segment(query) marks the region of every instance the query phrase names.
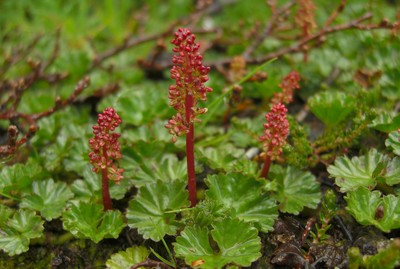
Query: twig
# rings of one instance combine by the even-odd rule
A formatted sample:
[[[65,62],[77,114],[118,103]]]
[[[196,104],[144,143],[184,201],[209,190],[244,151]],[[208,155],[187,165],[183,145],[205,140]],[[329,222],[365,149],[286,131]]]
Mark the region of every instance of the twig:
[[[330,16],[324,24],[324,28],[329,26],[343,10],[344,9],[347,2],[347,0],[342,0],[340,5],[338,7]]]
[[[373,14],[367,13],[362,16],[354,20],[347,23],[325,28],[324,28],[308,37],[304,38],[300,40],[292,46],[286,47],[274,52],[258,57],[250,58],[246,60],[246,64],[260,64],[272,59],[280,57],[286,54],[291,54],[301,52],[304,45],[311,43],[314,41],[323,40],[326,36],[337,32],[354,29],[363,30],[386,29],[392,29],[397,25],[394,23],[390,23],[386,21],[376,24],[361,24],[362,22],[371,18]],[[232,58],[224,58],[219,60],[212,62],[205,63],[209,66],[215,67],[216,66],[226,65],[231,62]]]
[[[261,34],[257,36],[254,40],[248,47],[242,55],[245,59],[249,58],[249,57],[260,45],[264,40],[266,38],[272,33],[277,26],[279,21],[279,18],[284,14],[286,14],[289,9],[295,4],[295,0],[293,0],[282,7],[273,11],[271,19],[266,24]]]
[[[130,269],[137,269],[141,267],[153,267],[158,268],[171,269],[171,267],[166,264],[162,262],[156,261],[149,259],[146,260],[146,261],[139,263],[136,264],[130,267]]]

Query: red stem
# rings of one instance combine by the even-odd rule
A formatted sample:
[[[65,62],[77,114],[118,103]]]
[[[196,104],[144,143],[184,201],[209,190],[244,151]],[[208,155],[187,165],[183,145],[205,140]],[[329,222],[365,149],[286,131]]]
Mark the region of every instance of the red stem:
[[[104,211],[110,210],[112,209],[112,205],[110,196],[109,187],[109,180],[108,176],[107,167],[103,169],[102,170],[102,191],[103,201]],[[107,148],[103,147],[103,156],[107,161],[107,154],[106,149]]]
[[[188,183],[189,199],[191,203],[191,207],[195,206],[197,202],[196,195],[196,179],[195,174],[194,151],[194,123],[190,123],[189,131],[186,135],[186,151],[187,163],[188,179]],[[186,122],[190,122],[192,117],[193,97],[189,92],[185,97],[185,102]]]
[[[268,173],[270,168],[271,162],[271,158],[270,156],[266,156],[266,157],[263,168],[261,173],[261,177],[266,178],[267,178]]]

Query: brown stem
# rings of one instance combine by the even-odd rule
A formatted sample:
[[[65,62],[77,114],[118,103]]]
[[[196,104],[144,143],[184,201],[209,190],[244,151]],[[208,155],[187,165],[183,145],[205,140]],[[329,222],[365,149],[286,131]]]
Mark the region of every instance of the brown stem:
[[[188,179],[188,183],[189,199],[193,208],[197,202],[196,195],[196,179],[195,174],[194,151],[194,123],[191,123],[193,102],[194,102],[193,97],[189,92],[186,96],[185,105],[186,118],[186,122],[190,123],[189,132],[186,135],[186,149],[187,163]]]
[[[268,173],[270,168],[271,162],[271,158],[270,156],[266,156],[266,157],[263,168],[261,173],[261,177],[266,178],[267,178]]]
[[[104,211],[110,210],[112,209],[112,205],[110,196],[109,187],[109,180],[108,176],[107,167],[102,169],[102,191],[103,201]],[[103,147],[103,156],[107,161],[107,154],[106,149],[107,148]]]

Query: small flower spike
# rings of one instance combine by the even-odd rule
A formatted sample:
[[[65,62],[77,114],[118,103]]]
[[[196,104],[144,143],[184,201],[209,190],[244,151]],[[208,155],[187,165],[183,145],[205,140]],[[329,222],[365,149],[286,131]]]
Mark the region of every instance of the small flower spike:
[[[270,165],[272,160],[276,160],[278,156],[282,153],[282,147],[286,144],[286,139],[289,133],[289,124],[286,115],[287,111],[286,107],[282,104],[279,103],[274,105],[269,113],[265,116],[267,123],[264,124],[264,135],[260,136],[260,141],[264,143],[264,147],[266,155],[266,159],[264,165],[261,175],[262,177],[266,177],[268,173]]]
[[[103,169],[107,169],[108,174],[110,179],[114,180],[118,184],[122,177],[123,169],[116,167],[114,161],[121,158],[119,138],[121,134],[117,133],[112,133],[122,122],[119,116],[113,108],[106,108],[102,113],[98,115],[98,125],[92,127],[95,137],[90,139],[89,138],[90,149],[92,150],[89,154],[90,162],[92,163],[94,172],[99,173]]]
[[[278,85],[282,90],[281,92],[275,93],[273,98],[271,99],[271,103],[274,104],[282,103],[283,104],[288,104],[292,102],[293,100],[293,93],[295,89],[300,89],[299,80],[300,82],[300,77],[299,73],[295,71],[291,71],[282,81],[282,83]]]
[[[93,166],[92,170],[96,173],[102,173],[102,184],[103,202],[105,210],[111,209],[111,201],[109,191],[109,179],[114,180],[117,185],[123,177],[122,175],[124,170],[117,167],[116,162],[117,160],[121,159],[120,146],[118,139],[121,135],[118,133],[112,133],[122,122],[119,116],[113,108],[106,108],[103,112],[98,115],[98,125],[93,126],[94,138],[89,138],[90,149],[92,150],[89,154],[90,161]]]

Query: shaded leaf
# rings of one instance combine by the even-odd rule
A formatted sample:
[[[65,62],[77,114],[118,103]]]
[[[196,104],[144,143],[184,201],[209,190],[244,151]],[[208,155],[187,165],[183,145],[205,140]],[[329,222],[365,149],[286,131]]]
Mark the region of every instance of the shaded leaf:
[[[133,228],[137,228],[139,233],[146,239],[150,238],[154,241],[159,241],[167,234],[174,235],[179,226],[178,222],[176,220],[176,213],[167,213],[167,211],[176,210],[189,206],[187,190],[185,190],[186,184],[184,181],[177,181],[167,182],[158,180],[154,183],[148,184],[140,188],[136,196],[129,204],[127,212],[128,225]]]
[[[357,221],[359,223],[363,225],[373,225],[385,232],[389,232],[390,230],[400,228],[400,198],[393,195],[389,195],[381,197],[381,193],[378,191],[371,191],[363,186],[353,191],[348,192],[344,199],[347,201],[347,210]]]
[[[198,268],[211,269],[220,268],[229,263],[234,263],[243,266],[250,266],[252,262],[258,259],[261,255],[261,242],[258,236],[258,231],[248,223],[234,219],[228,218],[212,225],[211,237],[216,243],[218,247],[218,251],[214,250],[211,246],[209,239],[210,232],[205,228],[200,228],[196,226],[192,227],[189,226],[184,229],[180,236],[177,237],[174,247],[177,256],[185,258],[186,263],[190,265],[197,261],[202,260]]]
[[[261,231],[266,232],[270,231],[278,215],[276,201],[267,194],[262,192],[263,183],[252,177],[245,176],[237,173],[233,173],[226,175],[211,175],[206,178],[206,183],[209,188],[206,192],[206,198],[222,204],[225,208],[230,210],[229,213],[231,217],[236,217],[247,222],[254,222]]]
[[[315,95],[308,99],[308,105],[313,114],[328,126],[333,126],[337,125],[346,119],[349,114],[355,110],[355,101],[353,97],[349,95],[342,92],[338,92],[326,91]]]
[[[40,211],[41,215],[48,221],[60,217],[65,206],[68,200],[73,197],[73,194],[68,187],[66,183],[62,182],[56,182],[55,184],[53,178],[45,181],[37,181],[33,182],[32,187],[32,192],[25,195],[20,204],[20,208],[26,208],[37,211]]]
[[[124,251],[118,251],[120,252],[114,254],[107,260],[106,264],[107,268],[116,269],[129,269],[135,264],[145,261],[148,256],[149,256],[150,252],[146,247],[142,246],[135,246],[128,248]],[[139,267],[139,269],[143,269],[143,267]]]
[[[109,210],[104,212],[103,205],[87,203],[78,203],[77,205],[73,204],[70,209],[64,212],[62,217],[64,229],[72,233],[76,238],[88,238],[97,243],[105,238],[117,238],[122,230],[125,226],[122,215],[118,210]]]
[[[393,185],[400,182],[400,160],[397,156],[392,160],[388,157],[380,153],[375,149],[371,149],[366,155],[358,157],[354,157],[350,160],[347,156],[336,158],[334,165],[330,165],[327,169],[331,176],[336,178],[335,182],[340,188],[341,192],[345,192],[356,189],[361,186],[369,187],[371,188],[375,186],[378,178],[381,179],[389,185]]]
[[[389,133],[393,131],[398,131],[396,130],[400,128],[400,115],[396,115],[396,116],[392,114],[387,112],[382,112],[384,113],[379,113],[378,115],[372,122],[369,126],[370,127],[377,130],[382,132]]]
[[[396,155],[400,155],[400,143],[399,138],[400,140],[400,135],[398,131],[397,130],[389,133],[388,137],[385,141],[385,143],[386,147],[390,147]]]
[[[34,212],[26,210],[19,210],[10,214],[10,210],[5,209],[0,206],[0,213],[5,213],[10,216],[6,221],[0,224],[0,248],[12,256],[17,255],[28,250],[30,241],[32,239],[40,237],[43,235],[43,225],[44,221],[38,216]]]
[[[280,202],[279,207],[280,211],[294,214],[298,214],[306,207],[315,209],[318,205],[321,198],[320,187],[314,176],[309,172],[304,172],[297,168],[291,166],[284,168],[276,166],[273,166],[269,175],[276,182],[277,188],[277,200]]]

